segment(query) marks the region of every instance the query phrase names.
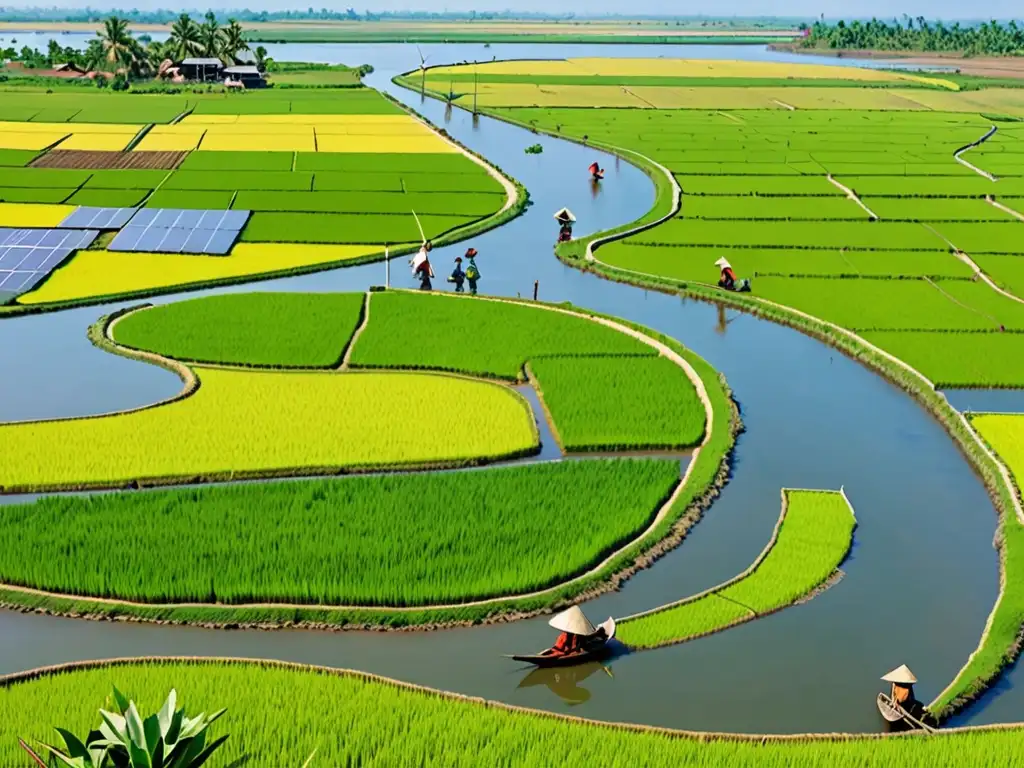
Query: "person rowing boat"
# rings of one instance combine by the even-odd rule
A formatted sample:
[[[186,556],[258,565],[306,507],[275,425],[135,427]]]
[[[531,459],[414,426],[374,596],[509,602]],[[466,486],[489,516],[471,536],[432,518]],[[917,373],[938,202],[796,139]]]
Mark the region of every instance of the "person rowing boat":
[[[604,177],[604,169],[600,168],[598,162],[593,162],[589,167],[589,171],[592,177],[592,181],[597,182],[601,181]]]
[[[511,655],[512,659],[533,664],[540,667],[555,667],[568,666],[603,657],[612,651],[609,644],[615,634],[615,620],[610,618],[595,629],[579,607],[574,606],[550,619],[549,625],[560,632],[555,645],[535,654],[521,654]]]

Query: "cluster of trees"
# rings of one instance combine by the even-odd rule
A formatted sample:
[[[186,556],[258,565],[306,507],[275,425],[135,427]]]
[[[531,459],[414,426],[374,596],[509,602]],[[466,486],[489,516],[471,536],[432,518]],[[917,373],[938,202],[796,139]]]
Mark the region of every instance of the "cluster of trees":
[[[400,20],[503,20],[534,19],[543,20],[572,19],[576,15],[572,13],[556,14],[504,11],[433,12],[427,11],[383,11],[377,12],[366,10],[361,14],[353,7],[346,10],[309,7],[305,10],[257,11],[246,9],[231,12],[231,16],[241,21],[318,20],[345,20],[349,21],[391,19]],[[179,12],[165,9],[141,10],[137,8],[105,11],[88,8],[83,9],[63,8],[0,8],[0,21],[42,21],[99,22],[109,13],[128,19],[134,23],[170,23],[178,17]]]
[[[172,25],[169,38],[162,42],[152,41],[147,35],[133,36],[128,27],[129,21],[116,15],[105,19],[102,28],[83,50],[61,46],[52,40],[45,52],[25,46],[18,50],[16,44],[0,51],[0,60],[19,61],[28,68],[51,68],[59,64],[71,63],[85,70],[118,73],[128,78],[151,77],[161,73],[161,65],[168,61],[176,63],[193,56],[217,58],[227,65],[240,63],[239,55],[251,50],[241,26],[235,18],[222,27],[213,13],[207,13],[203,23],[198,23],[187,14],[180,14]],[[263,71],[271,61],[265,48],[259,46],[252,52],[256,65]]]
[[[944,52],[960,52],[970,55],[1024,55],[1024,29],[1011,20],[1006,26],[994,21],[973,26],[961,26],[959,22],[946,26],[941,21],[930,23],[920,16],[914,19],[904,16],[904,23],[894,19],[892,23],[877,20],[828,23],[820,21],[810,26],[800,25],[805,32],[803,46],[836,49],[905,50]]]

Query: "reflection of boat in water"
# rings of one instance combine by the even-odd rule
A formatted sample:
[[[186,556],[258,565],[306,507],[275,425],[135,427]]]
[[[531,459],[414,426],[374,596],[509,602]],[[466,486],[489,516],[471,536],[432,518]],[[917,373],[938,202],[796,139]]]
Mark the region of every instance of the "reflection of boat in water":
[[[603,658],[610,650],[608,643],[615,635],[615,622],[612,617],[596,628],[591,624],[578,606],[574,606],[550,619],[549,625],[562,632],[556,645],[536,654],[510,656],[515,660],[534,664],[543,667],[563,667]]]
[[[565,702],[571,705],[581,704],[591,699],[591,692],[587,688],[579,687],[581,683],[596,672],[601,671],[611,677],[612,673],[609,667],[597,661],[591,661],[564,668],[539,667],[530,671],[519,684],[517,688],[529,688],[543,685],[547,687],[556,695]]]

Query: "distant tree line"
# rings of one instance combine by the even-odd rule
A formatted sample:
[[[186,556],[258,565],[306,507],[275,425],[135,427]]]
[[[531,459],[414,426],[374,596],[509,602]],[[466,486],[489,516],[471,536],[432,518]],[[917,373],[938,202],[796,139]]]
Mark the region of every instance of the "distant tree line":
[[[45,52],[25,46],[17,49],[17,43],[0,50],[0,61],[17,61],[29,69],[47,69],[60,64],[71,63],[87,71],[107,72],[119,75],[124,79],[150,77],[162,74],[166,62],[178,63],[192,56],[215,58],[227,65],[241,64],[240,55],[251,50],[240,23],[233,18],[223,27],[213,13],[207,13],[203,22],[199,24],[187,14],[180,14],[171,26],[170,35],[166,41],[154,41],[147,35],[134,36],[128,29],[128,20],[115,15],[105,19],[102,27],[84,49],[62,47],[55,41],[50,42]],[[271,62],[264,47],[258,46],[252,53],[252,60],[262,72]]]
[[[566,20],[576,18],[574,13],[554,14],[502,11],[435,12],[427,11],[383,11],[377,12],[366,10],[362,13],[353,8],[341,9],[315,9],[311,6],[304,10],[256,11],[245,9],[231,11],[217,17],[219,21],[224,21],[228,15],[240,21],[249,22],[259,22],[289,20],[371,21],[388,19],[407,20],[504,20],[525,19]],[[181,14],[181,10],[156,9],[152,10],[141,10],[137,8],[106,11],[89,8],[82,9],[62,8],[0,8],[0,21],[40,21],[97,22],[112,14],[135,23],[171,23]],[[189,15],[200,15],[200,11],[188,10]]]
[[[975,25],[962,26],[959,22],[947,26],[941,21],[930,23],[922,17],[912,19],[904,15],[904,22],[894,19],[891,24],[874,18],[866,22],[856,20],[848,23],[841,20],[833,24],[819,21],[810,26],[800,25],[806,34],[802,46],[837,49],[904,50],[938,52],[961,52],[968,55],[1024,55],[1024,29],[1012,20],[1005,25],[992,21]]]

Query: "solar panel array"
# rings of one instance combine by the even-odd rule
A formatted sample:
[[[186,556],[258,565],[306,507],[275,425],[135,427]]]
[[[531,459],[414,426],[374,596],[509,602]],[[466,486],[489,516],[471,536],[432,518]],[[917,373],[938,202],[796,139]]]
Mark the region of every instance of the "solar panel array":
[[[121,251],[223,255],[229,252],[251,213],[246,210],[187,210],[146,208],[138,211],[108,246],[108,250]]]
[[[121,229],[139,210],[135,208],[109,208],[80,206],[63,220],[58,226],[62,228],[101,229]]]
[[[88,247],[100,233],[95,230],[24,229],[0,228],[0,298],[17,296],[30,290],[75,250]]]

